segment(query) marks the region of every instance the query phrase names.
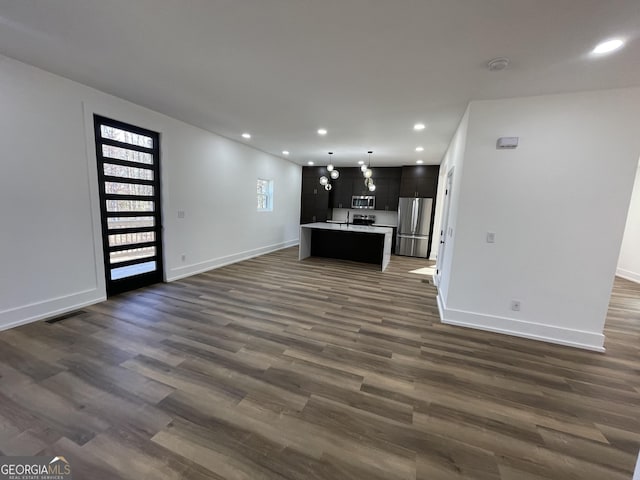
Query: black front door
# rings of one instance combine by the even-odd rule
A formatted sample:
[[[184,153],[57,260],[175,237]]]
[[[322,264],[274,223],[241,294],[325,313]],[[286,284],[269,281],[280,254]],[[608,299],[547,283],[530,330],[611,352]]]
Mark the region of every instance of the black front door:
[[[102,234],[107,291],[108,296],[163,281],[161,207],[160,200],[159,140],[158,133],[95,115],[94,120],[102,226]]]

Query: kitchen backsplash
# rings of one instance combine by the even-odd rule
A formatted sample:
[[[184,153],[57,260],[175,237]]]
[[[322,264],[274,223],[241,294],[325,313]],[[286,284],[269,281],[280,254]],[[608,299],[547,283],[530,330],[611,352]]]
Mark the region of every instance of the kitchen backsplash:
[[[357,209],[341,209],[337,208],[332,210],[332,220],[337,221],[346,221],[347,212],[350,212],[350,221],[352,220],[354,214],[376,215],[376,224],[397,226],[398,218],[398,213],[395,211],[375,210]]]

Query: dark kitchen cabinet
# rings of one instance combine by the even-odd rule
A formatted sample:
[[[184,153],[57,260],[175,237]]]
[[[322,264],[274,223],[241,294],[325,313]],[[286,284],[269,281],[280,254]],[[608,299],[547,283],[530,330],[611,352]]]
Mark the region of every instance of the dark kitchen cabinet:
[[[316,188],[322,187],[319,182],[320,174],[316,175],[315,172],[307,172],[303,170],[302,185],[302,193],[315,193]]]
[[[387,197],[387,203],[385,209],[389,211],[397,211],[398,209],[400,193],[400,178],[398,175],[398,178],[391,181]]]
[[[432,198],[436,197],[439,169],[439,165],[421,165],[417,166],[406,166],[402,168],[400,187],[400,197],[411,197]]]
[[[325,222],[328,218],[328,194],[322,193],[318,193],[316,194],[302,194],[301,212],[300,224],[319,222]]]
[[[369,196],[371,195],[376,197],[376,210],[382,210],[393,211],[397,210],[400,193],[400,185],[402,173],[402,167],[380,167],[372,169],[373,173],[372,177],[376,186],[375,192],[370,192],[364,182],[364,177],[360,168],[347,168],[343,167],[339,168],[340,176],[337,180],[332,181],[333,188],[330,194],[330,208],[351,208],[351,202],[352,196]]]
[[[389,167],[373,169],[373,178],[377,189],[372,193],[376,198],[376,210],[397,211],[400,192],[400,187],[402,171],[402,167]]]
[[[330,177],[325,167],[303,167],[302,178],[301,223],[323,222],[330,218],[330,209],[337,208],[350,209],[352,196],[369,195],[376,196],[375,210],[397,211],[400,197],[426,197],[435,199],[438,179],[439,166],[425,166],[387,167],[374,167],[372,177],[377,189],[371,193],[365,185],[363,175],[359,167],[337,167],[340,174],[339,179],[331,180],[332,190],[327,192],[319,182],[319,178],[323,175]]]
[[[330,199],[329,203],[331,208],[344,208],[346,209],[351,208],[351,198],[353,194],[353,180],[356,174],[359,173],[359,169],[339,167],[338,170],[340,174],[339,178],[335,180],[332,180],[332,189],[330,193]]]
[[[318,222],[325,222],[329,217],[329,192],[318,182],[322,175],[329,176],[325,167],[303,167],[302,178],[301,213],[300,220],[300,224]]]
[[[364,177],[361,171],[359,171],[358,174],[353,177],[352,182],[352,195],[357,196],[373,195],[368,189],[368,188],[364,183]]]

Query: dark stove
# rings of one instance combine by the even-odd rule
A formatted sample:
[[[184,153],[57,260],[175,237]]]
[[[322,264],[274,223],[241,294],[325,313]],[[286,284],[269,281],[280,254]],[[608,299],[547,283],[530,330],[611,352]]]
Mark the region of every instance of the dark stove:
[[[376,219],[376,215],[354,214],[352,223],[354,224],[352,225],[367,225],[369,226],[375,223]]]

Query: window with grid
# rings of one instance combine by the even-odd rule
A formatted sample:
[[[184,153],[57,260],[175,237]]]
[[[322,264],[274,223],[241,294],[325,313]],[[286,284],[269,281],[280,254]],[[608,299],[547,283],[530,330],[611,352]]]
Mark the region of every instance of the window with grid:
[[[257,179],[257,211],[273,211],[273,180]]]

